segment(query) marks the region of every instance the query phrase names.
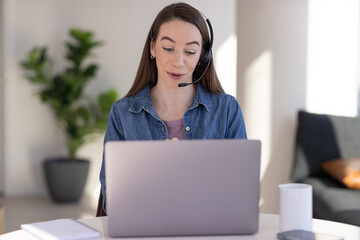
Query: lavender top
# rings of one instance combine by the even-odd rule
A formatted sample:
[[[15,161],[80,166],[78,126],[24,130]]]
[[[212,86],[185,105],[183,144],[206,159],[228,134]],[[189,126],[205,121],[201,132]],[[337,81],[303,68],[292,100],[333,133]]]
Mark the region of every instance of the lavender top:
[[[178,138],[176,139],[182,140],[186,139],[185,136],[183,121],[183,119],[178,119],[180,120],[168,121],[164,121],[165,124],[167,128],[167,139]]]

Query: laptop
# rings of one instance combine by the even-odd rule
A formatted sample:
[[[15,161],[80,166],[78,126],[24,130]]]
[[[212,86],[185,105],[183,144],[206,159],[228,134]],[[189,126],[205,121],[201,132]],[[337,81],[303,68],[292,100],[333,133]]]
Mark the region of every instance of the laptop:
[[[107,142],[105,146],[105,159],[108,226],[108,233],[110,237],[145,237],[168,236],[234,235],[249,235],[258,232],[260,177],[260,140],[233,140],[199,140],[177,141],[119,141]]]

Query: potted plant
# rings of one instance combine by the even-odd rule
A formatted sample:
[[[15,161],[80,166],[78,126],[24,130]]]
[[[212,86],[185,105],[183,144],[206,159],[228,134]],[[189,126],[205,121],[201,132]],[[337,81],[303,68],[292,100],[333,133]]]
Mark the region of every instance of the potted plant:
[[[23,61],[21,61],[21,65],[25,71],[26,79],[39,86],[39,98],[51,108],[61,129],[63,130],[66,140],[68,155],[63,157],[54,157],[44,160],[44,166],[45,174],[49,191],[53,199],[58,202],[74,202],[78,201],[82,194],[85,185],[89,167],[89,160],[78,159],[76,154],[79,148],[93,138],[93,134],[105,132],[108,114],[112,104],[117,100],[117,93],[113,88],[99,95],[96,100],[85,94],[84,90],[86,86],[96,75],[98,68],[97,64],[89,62],[89,58],[94,48],[100,46],[101,42],[95,40],[93,32],[76,29],[70,29],[71,41],[66,42],[66,59],[69,63],[61,73],[55,74],[51,74],[53,62],[48,56],[46,47],[34,47]]]

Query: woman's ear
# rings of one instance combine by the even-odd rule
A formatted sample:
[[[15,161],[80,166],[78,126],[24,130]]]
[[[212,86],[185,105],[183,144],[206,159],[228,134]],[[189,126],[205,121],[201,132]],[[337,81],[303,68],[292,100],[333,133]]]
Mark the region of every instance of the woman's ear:
[[[153,55],[154,59],[156,57],[155,44],[154,39],[151,39],[150,42],[150,53],[152,57]]]

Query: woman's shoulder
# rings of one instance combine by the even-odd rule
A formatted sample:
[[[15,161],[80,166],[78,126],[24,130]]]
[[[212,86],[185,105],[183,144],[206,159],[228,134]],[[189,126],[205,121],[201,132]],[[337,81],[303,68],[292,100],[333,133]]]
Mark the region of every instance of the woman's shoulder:
[[[214,93],[212,93],[206,90],[205,88],[201,87],[200,88],[200,97],[201,97],[209,101],[210,101],[211,104],[221,104],[221,105],[230,103],[237,102],[236,98],[233,96],[224,92]]]
[[[134,95],[130,96],[124,97],[120,99],[113,104],[113,108],[115,108],[119,110],[123,110],[136,109],[142,106],[146,99],[149,98],[150,94],[150,89],[147,87],[146,87]]]
[[[233,96],[229,94],[225,93],[215,93],[217,94],[213,94],[213,96],[219,99],[230,101],[234,101],[235,100],[236,102],[236,98]]]
[[[136,95],[132,95],[134,96],[123,97],[118,100],[113,104],[116,106],[122,106],[126,105],[125,106],[129,104],[130,103],[131,103],[136,99]]]
[[[233,96],[226,93],[217,93],[215,94],[211,94],[211,105],[216,108],[231,109],[235,109],[240,108],[240,106],[236,98]]]

